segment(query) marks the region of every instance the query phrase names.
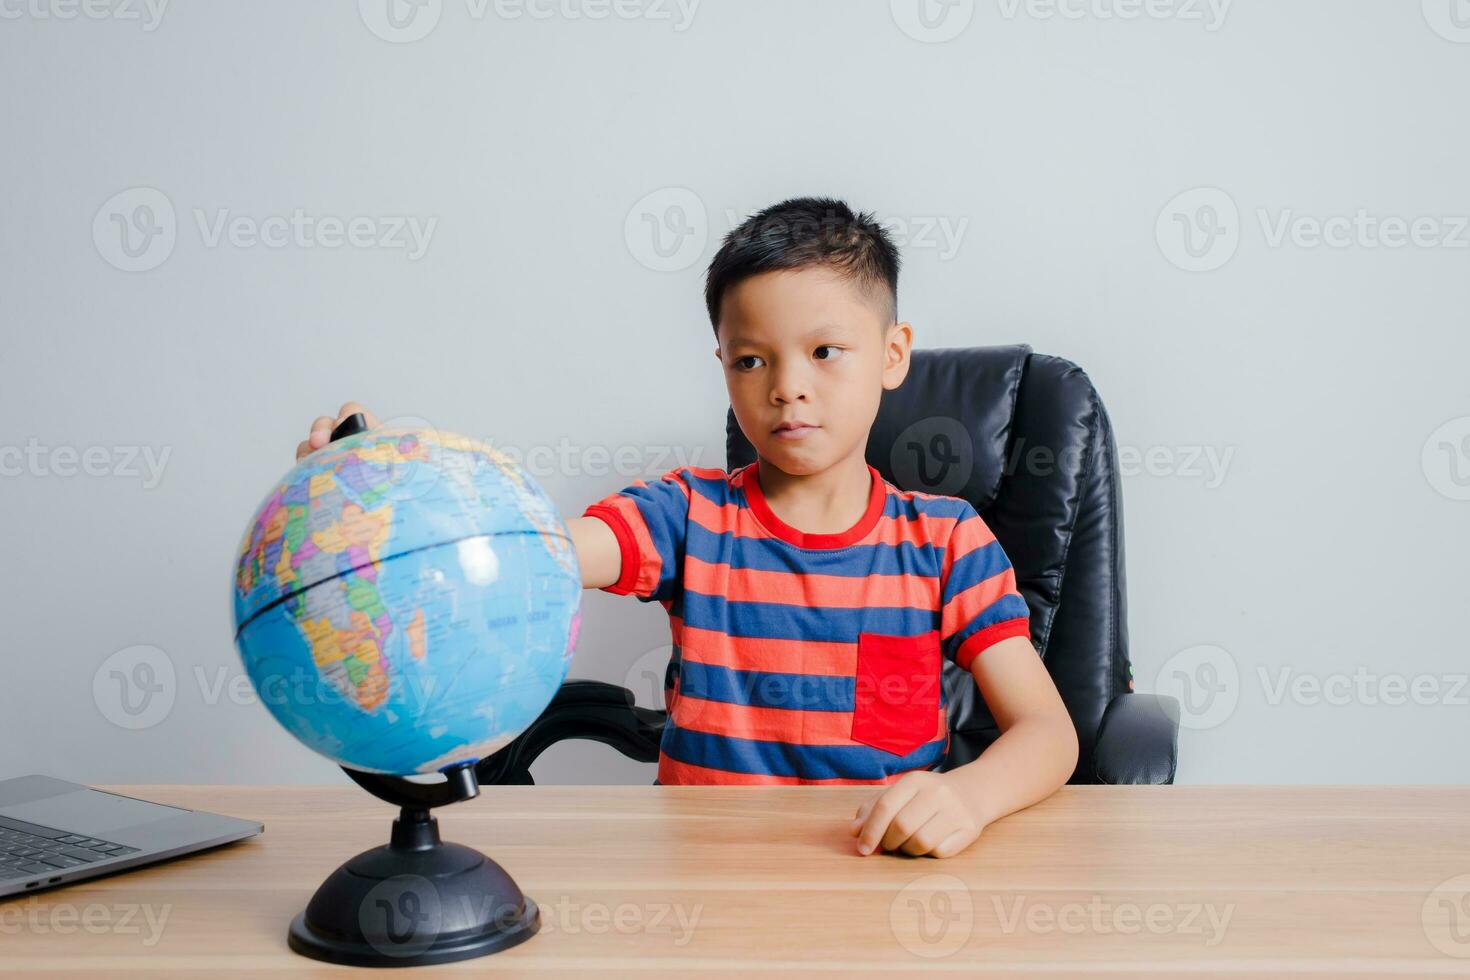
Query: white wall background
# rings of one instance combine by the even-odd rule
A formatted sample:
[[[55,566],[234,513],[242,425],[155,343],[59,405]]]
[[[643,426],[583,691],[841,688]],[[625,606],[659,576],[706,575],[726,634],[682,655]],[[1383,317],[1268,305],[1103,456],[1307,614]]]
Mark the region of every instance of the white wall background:
[[[1438,783],[1467,780],[1466,533],[1470,529],[1469,132],[1470,11],[1461,0],[1216,0],[1071,0],[1060,9],[1037,0],[927,0],[928,28],[910,0],[616,0],[431,0],[400,30],[385,18],[387,0],[245,3],[0,0],[0,623],[0,775],[39,771],[84,781],[337,781],[341,774],[290,739],[240,688],[228,603],[232,554],[245,522],[313,418],[347,398],[565,460],[536,470],[566,513],[629,482],[598,454],[624,449],[651,475],[682,459],[722,466],[724,392],[700,298],[703,267],[734,218],[791,194],[837,194],[894,222],[907,248],[900,303],[924,347],[1024,342],[1082,363],[1099,386],[1137,471],[1125,481],[1133,652],[1139,690],[1213,686],[1184,719],[1181,782]],[[660,609],[590,592],[575,674],[639,684],[646,704],[667,629]],[[269,230],[298,209],[311,220],[368,217],[373,238],[399,217],[435,223],[425,250],[211,240],[219,216]],[[128,729],[103,662],[135,644],[158,648],[175,674],[147,727]],[[653,772],[589,742],[547,754],[535,771],[543,782],[650,782]],[[143,219],[176,227],[129,259],[111,215]],[[157,484],[128,453],[168,454]],[[670,257],[656,253],[643,214],[662,220]],[[1313,221],[1346,234],[1334,246],[1312,241]],[[1185,250],[1176,213],[1193,222],[1197,259]]]

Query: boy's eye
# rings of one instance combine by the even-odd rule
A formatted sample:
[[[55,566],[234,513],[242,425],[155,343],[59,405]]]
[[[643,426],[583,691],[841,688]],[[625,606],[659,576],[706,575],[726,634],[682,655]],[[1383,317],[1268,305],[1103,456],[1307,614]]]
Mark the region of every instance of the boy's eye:
[[[761,360],[757,355],[745,355],[735,359],[734,366],[739,370],[750,370],[757,366]]]
[[[814,355],[819,359],[831,360],[840,356],[841,348],[830,345],[822,345],[815,348]]]

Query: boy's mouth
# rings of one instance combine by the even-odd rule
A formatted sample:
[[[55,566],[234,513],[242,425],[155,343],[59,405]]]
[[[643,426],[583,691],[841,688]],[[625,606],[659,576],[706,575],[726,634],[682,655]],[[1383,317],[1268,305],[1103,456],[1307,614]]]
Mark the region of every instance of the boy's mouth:
[[[773,435],[780,439],[797,440],[805,438],[821,427],[813,424],[793,420],[780,423],[772,431]]]

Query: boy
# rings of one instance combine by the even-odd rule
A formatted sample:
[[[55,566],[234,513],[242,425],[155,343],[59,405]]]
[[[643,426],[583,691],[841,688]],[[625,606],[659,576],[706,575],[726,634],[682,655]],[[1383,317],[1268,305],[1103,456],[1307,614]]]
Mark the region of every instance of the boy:
[[[968,848],[989,822],[1047,797],[1070,777],[1077,760],[1077,738],[1066,709],[1029,639],[1028,611],[1005,553],[971,505],[957,498],[897,490],[865,462],[865,448],[883,390],[899,387],[908,370],[913,328],[895,316],[899,254],[881,226],[838,200],[792,199],[754,215],[728,235],[707,271],[706,302],[735,418],[759,458],[734,473],[686,466],[608,496],[568,523],[586,587],[659,602],[669,611],[675,662],[656,782],[667,784],[868,784],[882,787],[859,807],[849,827],[862,855],[881,850],[946,858]],[[1003,733],[978,759],[945,773],[933,771],[949,747],[941,656],[970,671]],[[338,420],[322,416],[298,449],[298,458],[322,446]],[[337,419],[364,409],[349,402]]]

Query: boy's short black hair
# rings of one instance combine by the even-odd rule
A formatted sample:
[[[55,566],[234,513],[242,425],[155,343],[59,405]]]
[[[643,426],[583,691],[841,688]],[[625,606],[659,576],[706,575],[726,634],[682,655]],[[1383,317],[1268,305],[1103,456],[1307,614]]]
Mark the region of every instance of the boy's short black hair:
[[[896,321],[897,284],[900,262],[898,250],[885,229],[868,213],[854,213],[844,201],[828,198],[790,198],[752,215],[727,235],[707,270],[705,294],[708,313],[716,334],[724,293],[739,282],[765,272],[819,266],[828,267],[882,295],[889,323]]]

